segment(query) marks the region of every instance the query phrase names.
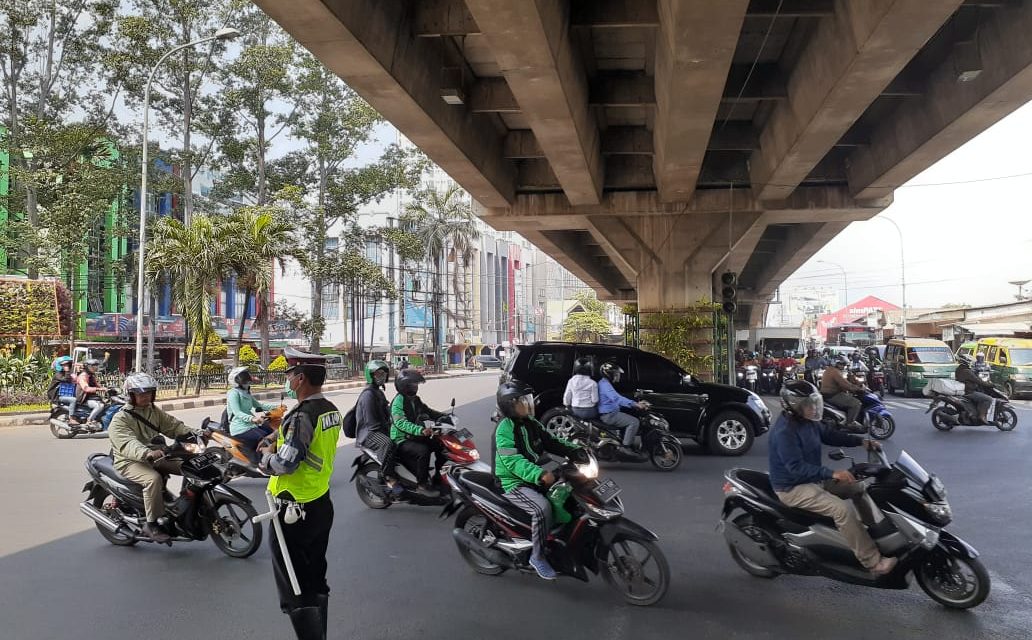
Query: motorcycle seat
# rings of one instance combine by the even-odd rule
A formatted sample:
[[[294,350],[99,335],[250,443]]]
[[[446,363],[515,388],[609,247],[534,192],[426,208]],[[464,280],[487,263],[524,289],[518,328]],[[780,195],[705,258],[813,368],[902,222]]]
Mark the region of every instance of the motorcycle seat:
[[[807,510],[790,507],[781,502],[770,483],[769,474],[757,471],[741,469],[736,472],[737,478],[755,490],[760,500],[784,515],[786,519],[808,526],[818,524],[835,528],[835,524],[832,519]]]
[[[459,481],[473,493],[501,509],[512,518],[530,527],[530,515],[510,501],[505,497],[500,481],[492,473],[469,471],[459,475]]]
[[[100,474],[128,487],[129,489],[142,495],[143,490],[142,486],[137,483],[126,478],[117,472],[113,465],[113,460],[112,456],[101,453],[97,453],[91,455],[88,459],[88,465]]]

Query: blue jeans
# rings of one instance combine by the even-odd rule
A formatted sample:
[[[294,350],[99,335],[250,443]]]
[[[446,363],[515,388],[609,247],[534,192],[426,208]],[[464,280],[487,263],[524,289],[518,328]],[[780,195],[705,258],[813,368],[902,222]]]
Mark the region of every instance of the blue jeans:
[[[600,415],[600,418],[603,423],[615,429],[623,431],[623,445],[629,447],[633,446],[634,442],[640,423],[637,418],[621,411],[616,411]]]
[[[597,406],[590,407],[571,407],[571,413],[576,417],[587,420],[597,419],[599,416]]]
[[[272,431],[266,427],[262,426],[256,426],[241,433],[230,436],[234,439],[244,444],[253,451],[256,450],[258,444],[261,439],[272,433]]]
[[[77,399],[73,396],[62,396],[58,397],[58,403],[67,407],[69,418],[74,419],[77,406]]]

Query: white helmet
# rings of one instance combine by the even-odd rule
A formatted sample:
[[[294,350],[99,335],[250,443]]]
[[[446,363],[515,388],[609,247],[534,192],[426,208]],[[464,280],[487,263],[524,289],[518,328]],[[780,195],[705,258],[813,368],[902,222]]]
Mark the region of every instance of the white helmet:
[[[144,372],[135,372],[128,375],[125,380],[123,389],[125,394],[131,397],[131,394],[138,393],[156,392],[158,388],[158,383],[152,376]]]
[[[237,367],[231,370],[228,375],[228,380],[230,385],[235,388],[239,388],[244,390],[248,390],[252,381],[252,378],[248,367],[244,366],[242,367]]]

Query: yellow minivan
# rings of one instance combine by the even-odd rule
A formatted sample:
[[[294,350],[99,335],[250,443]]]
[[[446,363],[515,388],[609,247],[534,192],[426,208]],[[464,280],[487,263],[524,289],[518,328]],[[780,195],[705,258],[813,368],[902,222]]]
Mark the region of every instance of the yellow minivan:
[[[948,345],[938,339],[909,338],[892,338],[887,344],[884,361],[887,388],[889,392],[900,391],[907,397],[919,394],[931,378],[952,378],[957,365],[953,353]]]
[[[1032,339],[1010,338],[983,338],[978,341],[976,353],[984,353],[986,362],[991,368],[990,380],[1005,389],[1008,396],[1013,397],[1017,394],[1025,394],[1032,393]]]

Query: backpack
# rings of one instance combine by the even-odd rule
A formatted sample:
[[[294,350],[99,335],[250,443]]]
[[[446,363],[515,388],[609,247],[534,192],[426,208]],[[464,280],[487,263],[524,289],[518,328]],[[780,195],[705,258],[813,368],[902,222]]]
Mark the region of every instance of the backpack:
[[[228,409],[224,409],[221,415],[219,426],[219,430],[228,434],[229,432],[229,421],[230,423],[229,413]]]
[[[357,404],[355,405],[344,415],[342,429],[345,436],[351,438],[355,438],[357,434],[357,423],[356,410]]]

